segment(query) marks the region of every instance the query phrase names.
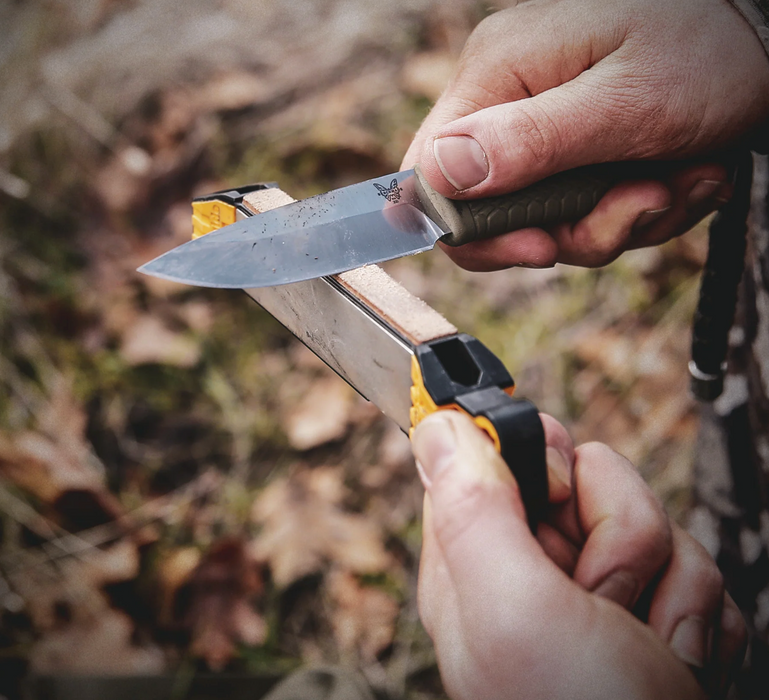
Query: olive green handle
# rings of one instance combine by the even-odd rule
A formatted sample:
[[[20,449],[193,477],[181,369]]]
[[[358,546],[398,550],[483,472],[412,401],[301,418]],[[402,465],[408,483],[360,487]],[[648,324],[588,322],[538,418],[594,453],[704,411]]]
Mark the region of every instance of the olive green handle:
[[[444,221],[450,233],[442,237],[441,241],[451,246],[458,246],[522,229],[534,227],[543,228],[566,222],[576,222],[591,212],[610,188],[624,180],[659,179],[664,164],[657,162],[628,162],[586,166],[557,174],[516,192],[489,198],[470,200],[451,200],[436,192],[427,182],[419,166],[415,167],[418,195],[428,214]]]

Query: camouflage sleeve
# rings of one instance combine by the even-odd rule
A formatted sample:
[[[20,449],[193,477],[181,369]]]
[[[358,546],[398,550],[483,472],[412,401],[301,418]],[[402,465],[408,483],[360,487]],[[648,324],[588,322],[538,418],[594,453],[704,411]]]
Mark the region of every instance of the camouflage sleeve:
[[[756,155],[755,160],[753,195],[748,238],[748,251],[736,321],[730,335],[729,369],[723,395],[711,406],[703,408],[697,452],[695,456],[695,503],[689,524],[690,532],[709,550],[721,568],[728,589],[744,614],[750,633],[750,645],[745,664],[730,698],[754,700],[769,698],[769,157]]]
[[[769,54],[769,0],[730,0],[732,4],[745,18],[753,28],[761,41],[768,56]]]

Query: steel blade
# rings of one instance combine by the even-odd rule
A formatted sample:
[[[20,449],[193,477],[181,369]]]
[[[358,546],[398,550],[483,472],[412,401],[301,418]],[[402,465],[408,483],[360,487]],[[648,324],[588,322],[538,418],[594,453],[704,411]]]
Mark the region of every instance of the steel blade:
[[[414,189],[415,173],[411,170],[357,184],[300,201],[247,218],[178,247],[139,268],[140,272],[171,280],[199,286],[225,288],[251,288],[280,285],[334,274],[359,267],[429,250],[446,231],[426,215]]]

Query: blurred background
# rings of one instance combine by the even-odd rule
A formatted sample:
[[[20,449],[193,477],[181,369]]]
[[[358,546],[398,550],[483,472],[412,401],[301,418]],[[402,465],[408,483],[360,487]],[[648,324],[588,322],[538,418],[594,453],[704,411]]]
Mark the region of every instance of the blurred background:
[[[242,293],[190,288],[136,275],[135,267],[189,238],[191,197],[231,186],[272,180],[296,198],[395,171],[418,125],[447,83],[467,35],[493,7],[477,0],[2,0],[0,12],[0,696],[85,697],[77,677],[125,679],[94,694],[157,697],[257,697],[279,678],[304,663],[330,663],[359,667],[382,698],[443,698],[431,645],[417,618],[415,587],[420,544],[421,491],[406,438]],[[516,270],[491,274],[463,273],[438,252],[387,264],[390,274],[498,353],[516,378],[520,392],[564,422],[578,441],[601,439],[633,460],[679,521],[687,516],[697,416],[686,389],[689,331],[707,241],[702,229],[658,249],[635,252],[602,270]]]

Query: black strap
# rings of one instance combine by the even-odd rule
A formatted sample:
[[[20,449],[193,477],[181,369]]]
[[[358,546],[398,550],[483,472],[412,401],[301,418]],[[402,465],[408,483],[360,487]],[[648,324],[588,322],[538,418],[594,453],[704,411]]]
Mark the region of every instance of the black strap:
[[[747,236],[752,184],[753,162],[751,153],[747,151],[738,156],[735,177],[735,189],[733,197],[717,214],[710,225],[708,258],[703,273],[698,307],[694,317],[692,349],[692,360],[690,364],[692,393],[701,401],[714,401],[723,392],[729,333],[734,321],[739,287],[744,272]]]

